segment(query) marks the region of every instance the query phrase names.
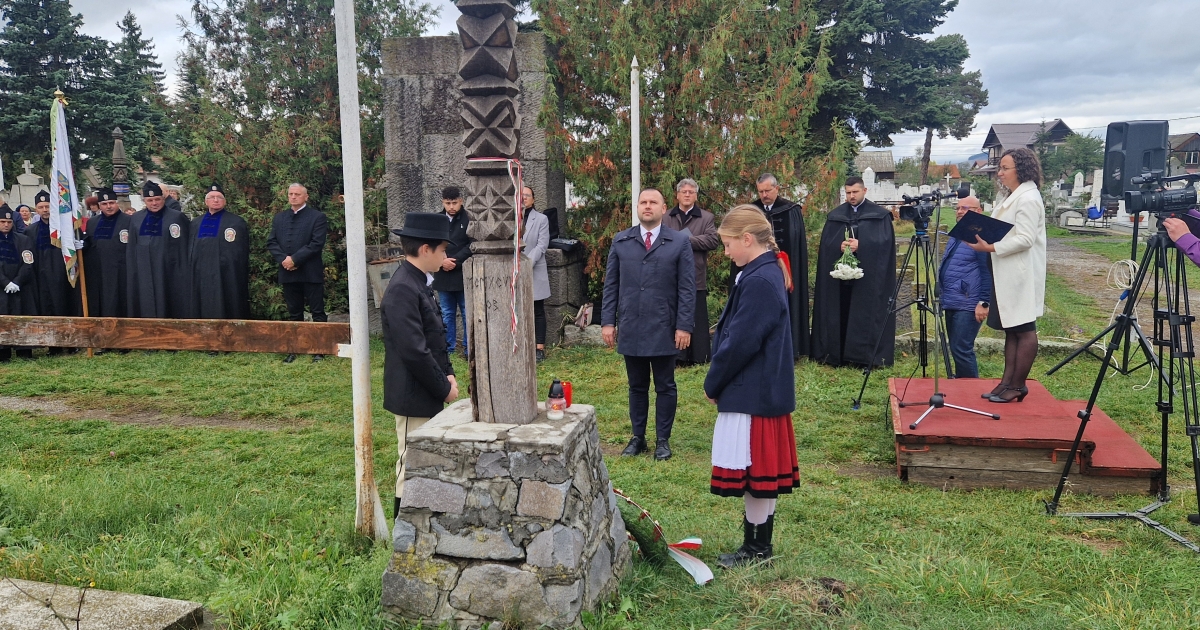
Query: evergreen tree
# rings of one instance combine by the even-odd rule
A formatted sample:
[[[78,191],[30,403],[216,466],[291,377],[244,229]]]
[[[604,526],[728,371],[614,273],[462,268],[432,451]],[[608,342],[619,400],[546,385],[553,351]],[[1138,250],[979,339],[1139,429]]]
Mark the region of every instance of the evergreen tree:
[[[845,121],[872,146],[891,146],[891,136],[904,131],[926,131],[928,144],[935,130],[941,136],[965,137],[974,125],[974,116],[987,102],[987,92],[983,89],[978,72],[964,73],[963,63],[969,56],[966,42],[960,35],[928,36],[957,5],[957,0],[815,0],[817,13],[829,42],[831,80],[821,94],[819,110],[813,121],[813,129],[821,131],[837,120]],[[926,150],[922,172],[927,168],[929,154]]]
[[[837,180],[854,148],[832,121],[825,123],[824,141],[815,144],[809,132],[819,96],[827,83],[829,60],[822,36],[817,34],[818,16],[803,2],[780,4],[769,0],[664,2],[660,0],[597,0],[590,2],[534,0],[532,6],[557,55],[549,68],[559,87],[557,102],[552,93],[541,114],[549,136],[563,155],[566,174],[585,205],[569,213],[576,230],[590,244],[589,268],[597,281],[603,273],[605,252],[613,234],[631,225],[629,64],[636,55],[642,72],[641,150],[642,186],[659,186],[671,203],[674,183],[687,176],[696,179],[705,193],[699,203],[716,211],[753,198],[755,178],[764,171],[774,172],[786,188],[802,182],[810,188],[809,208],[828,207],[837,189]],[[716,280],[727,266],[712,257]]]
[[[6,161],[11,164],[27,159],[40,166],[49,164],[49,111],[54,92],[60,88],[66,95],[70,103],[67,109],[72,150],[81,156],[98,155],[106,140],[111,148],[111,126],[107,130],[103,106],[102,81],[107,50],[105,40],[79,34],[83,16],[72,12],[69,0],[0,0],[0,12],[4,20],[0,38],[0,129],[4,129],[3,150]]]
[[[223,183],[230,208],[242,215],[251,227],[252,250],[251,271],[252,308],[256,317],[282,317],[286,312],[276,280],[276,265],[264,248],[272,217],[286,202],[285,188],[290,182],[301,182],[308,188],[313,206],[324,210],[329,220],[329,243],[325,255],[329,309],[344,308],[347,303],[344,213],[338,197],[343,191],[335,34],[332,0],[295,0],[285,3],[262,0],[230,0],[220,3],[195,0],[185,39],[188,46],[180,58],[181,86],[172,112],[181,144],[167,152],[167,166],[190,191],[199,191],[215,180]],[[432,15],[432,7],[409,0],[356,0],[364,170],[369,238],[386,239],[381,72],[383,40],[388,37],[419,35]]]
[[[125,134],[126,151],[135,162],[148,165],[152,153],[161,152],[165,146],[171,143],[172,126],[166,114],[167,106],[164,83],[165,75],[154,51],[152,42],[143,38],[142,30],[133,12],[128,12],[118,24],[123,37],[111,47],[110,73],[105,77],[112,106],[111,127],[121,127]],[[107,153],[100,158],[107,161]]]

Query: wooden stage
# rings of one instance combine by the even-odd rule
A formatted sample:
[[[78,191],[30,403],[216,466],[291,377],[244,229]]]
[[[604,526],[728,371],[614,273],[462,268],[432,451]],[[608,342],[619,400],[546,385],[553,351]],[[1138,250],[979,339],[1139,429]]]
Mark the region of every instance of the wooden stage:
[[[996,379],[943,379],[938,383],[947,403],[1001,415],[1000,420],[947,408],[934,411],[914,431],[908,428],[925,410],[933,389],[933,379],[888,379],[899,476],[906,481],[944,488],[1053,489],[1057,484],[1080,422],[1076,413],[1086,406],[1085,401],[1057,401],[1038,381],[1028,380],[1029,394],[1021,403],[994,404],[979,397],[998,383]],[[1087,427],[1068,482],[1069,491],[1102,495],[1127,494],[1152,494],[1157,491],[1159,462],[1096,406]],[[905,401],[923,404],[901,408],[898,403],[903,392]]]

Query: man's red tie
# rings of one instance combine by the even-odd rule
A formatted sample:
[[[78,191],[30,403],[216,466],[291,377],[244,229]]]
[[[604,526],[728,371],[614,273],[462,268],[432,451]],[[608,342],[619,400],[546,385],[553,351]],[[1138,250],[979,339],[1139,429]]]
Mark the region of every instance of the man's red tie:
[[[651,250],[652,242],[652,233],[648,232],[645,235],[645,246],[647,251]]]

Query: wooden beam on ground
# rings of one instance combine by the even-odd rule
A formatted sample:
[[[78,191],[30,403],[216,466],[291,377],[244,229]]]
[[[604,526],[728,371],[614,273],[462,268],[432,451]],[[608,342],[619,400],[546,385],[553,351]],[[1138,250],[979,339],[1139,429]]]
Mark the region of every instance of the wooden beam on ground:
[[[130,318],[98,318],[19,316],[0,316],[0,346],[88,347],[110,349],[210,351],[337,355],[339,344],[350,344],[349,324],[258,320],[193,320]]]

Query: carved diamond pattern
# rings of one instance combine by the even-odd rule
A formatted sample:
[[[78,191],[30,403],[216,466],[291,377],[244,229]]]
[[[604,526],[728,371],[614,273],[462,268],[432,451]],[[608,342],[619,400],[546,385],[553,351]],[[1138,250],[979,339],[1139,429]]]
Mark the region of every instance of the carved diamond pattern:
[[[514,201],[515,189],[510,178],[505,176],[469,177],[464,207],[470,220],[468,226],[468,236],[476,240],[503,240],[512,238],[515,227],[515,216]]]

